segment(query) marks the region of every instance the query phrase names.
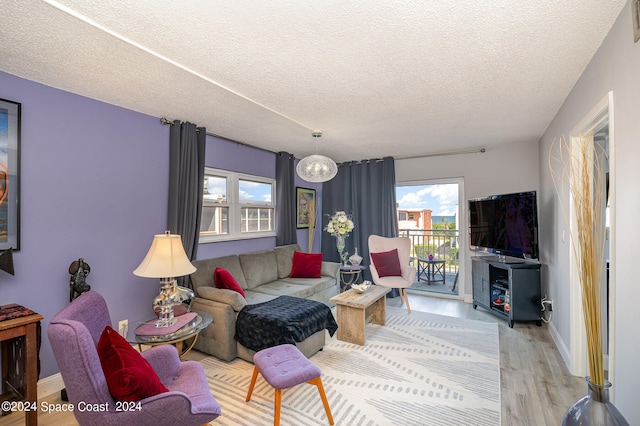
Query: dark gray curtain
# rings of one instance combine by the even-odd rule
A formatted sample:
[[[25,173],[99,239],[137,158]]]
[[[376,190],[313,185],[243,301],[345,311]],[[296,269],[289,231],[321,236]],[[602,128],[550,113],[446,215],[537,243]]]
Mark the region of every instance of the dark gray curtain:
[[[276,201],[277,205],[276,218],[276,246],[280,246],[284,245],[297,243],[296,220],[296,204],[294,156],[285,152],[280,152],[276,154]]]
[[[206,129],[202,127],[198,128],[193,124],[188,122],[182,123],[176,120],[171,127],[170,134],[169,198],[168,209],[168,221],[167,228],[172,233],[181,235],[186,254],[192,260],[196,259],[200,226],[203,194],[206,141]],[[185,280],[180,280],[182,285],[189,285]]]
[[[346,240],[345,250],[351,255],[358,247],[358,252],[363,258],[362,265],[369,266],[368,236],[374,234],[389,237],[394,237],[398,235],[396,212],[395,177],[394,158],[386,157],[381,160],[375,159],[341,164],[335,178],[323,184],[322,199],[323,212],[322,219],[322,227],[326,226],[329,216],[340,210],[352,215],[355,226],[353,232]],[[335,239],[323,230],[322,235],[322,247],[323,259],[338,262],[339,258],[335,243]],[[371,279],[368,267],[364,272],[365,279]]]

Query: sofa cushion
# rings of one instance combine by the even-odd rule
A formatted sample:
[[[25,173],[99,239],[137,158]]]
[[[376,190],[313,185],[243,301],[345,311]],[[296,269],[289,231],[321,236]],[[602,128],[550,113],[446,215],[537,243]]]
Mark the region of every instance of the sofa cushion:
[[[239,259],[238,255],[231,255],[209,259],[205,259],[192,261],[193,266],[198,269],[190,276],[195,290],[202,286],[215,287],[213,279],[214,273],[216,268],[219,267],[226,269],[236,280],[242,289],[246,289],[247,285]]]
[[[277,262],[278,276],[279,279],[289,277],[292,267],[292,263],[293,255],[295,251],[302,251],[297,243],[289,245],[275,247],[276,258]]]
[[[251,305],[265,302],[274,299],[280,295],[274,295],[251,290],[245,290],[246,300],[246,304]]]
[[[247,286],[246,289],[253,289],[266,283],[269,283],[278,279],[278,273],[276,255],[274,250],[267,250],[238,255]]]
[[[313,295],[315,292],[313,286],[295,284],[284,280],[280,280],[265,284],[253,289],[253,291],[276,296],[283,296],[283,295],[303,298],[307,298]]]
[[[319,278],[286,278],[279,281],[284,281],[292,284],[305,286],[312,287],[314,293],[318,293],[323,291],[331,287],[335,286],[336,282],[335,278],[331,277],[323,276]]]
[[[121,336],[109,326],[106,326],[101,335],[97,346],[97,350],[108,387],[113,398],[120,401],[139,401],[145,398],[169,391],[163,384],[147,360],[138,352]]]
[[[225,268],[217,267],[214,272],[214,281],[216,288],[221,289],[226,289],[236,291],[244,297],[246,297],[242,289],[233,276]]]
[[[322,276],[326,276],[334,278],[338,283],[339,281],[339,277],[340,263],[323,261],[322,264],[321,270],[321,274]]]
[[[397,249],[392,249],[394,250],[384,252],[370,253],[372,259],[376,270],[380,278],[388,276],[402,276],[401,269]]]
[[[293,263],[289,277],[294,278],[321,278],[322,253],[313,253],[309,254],[295,251],[293,255]]]

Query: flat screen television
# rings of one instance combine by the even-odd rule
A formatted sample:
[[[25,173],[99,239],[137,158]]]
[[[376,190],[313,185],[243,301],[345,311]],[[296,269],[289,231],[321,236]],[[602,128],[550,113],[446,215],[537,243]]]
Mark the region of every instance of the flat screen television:
[[[537,202],[535,191],[497,195],[469,200],[470,246],[471,250],[482,251],[498,254],[505,261],[505,256],[522,259],[539,259]]]

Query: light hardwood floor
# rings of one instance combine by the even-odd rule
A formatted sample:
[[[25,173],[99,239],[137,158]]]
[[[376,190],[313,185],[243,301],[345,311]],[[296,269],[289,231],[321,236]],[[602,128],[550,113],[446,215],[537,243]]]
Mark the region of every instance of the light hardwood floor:
[[[516,323],[513,329],[509,328],[505,322],[480,308],[474,310],[471,304],[455,300],[437,298],[410,291],[409,296],[411,309],[443,315],[498,323],[499,327],[501,382],[502,426],[546,426],[559,425],[566,409],[578,399],[586,394],[586,384],[583,378],[571,376],[553,342],[545,325],[538,327],[533,323]],[[49,414],[40,413],[38,419],[41,426],[77,425],[72,414],[55,413]],[[0,418],[0,426],[16,426],[24,424],[24,416],[18,413]],[[44,399],[47,403],[62,403],[57,394]],[[387,299],[388,306],[400,306],[399,298]],[[188,354],[189,359],[201,359],[205,355],[195,352]]]

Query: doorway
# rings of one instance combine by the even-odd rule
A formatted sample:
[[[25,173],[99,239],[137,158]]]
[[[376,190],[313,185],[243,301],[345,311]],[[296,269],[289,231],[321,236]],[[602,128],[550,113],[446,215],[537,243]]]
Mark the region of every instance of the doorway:
[[[614,310],[615,296],[615,274],[608,271],[615,271],[615,213],[615,175],[614,171],[615,161],[613,115],[613,93],[609,92],[575,128],[571,133],[571,144],[579,140],[581,135],[585,135],[590,133],[594,135],[594,142],[603,153],[600,161],[604,166],[607,179],[605,199],[599,203],[605,211],[606,218],[605,229],[605,265],[603,265],[602,288],[602,318],[604,367],[613,376],[613,353],[615,334],[615,325],[608,313]],[[572,249],[570,256],[572,265],[570,277],[571,337],[570,345],[571,361],[571,371],[573,375],[586,376],[588,369],[587,350],[580,284],[577,272],[575,254]],[[572,228],[578,225],[571,223]]]
[[[396,185],[396,205],[399,235],[409,237],[412,243],[411,253],[412,265],[417,268],[417,278],[409,290],[438,297],[460,299],[464,293],[464,269],[463,265],[464,253],[459,252],[465,247],[465,236],[460,234],[460,225],[466,222],[460,207],[460,200],[464,200],[463,189],[463,180],[458,178],[425,181],[401,182]]]

